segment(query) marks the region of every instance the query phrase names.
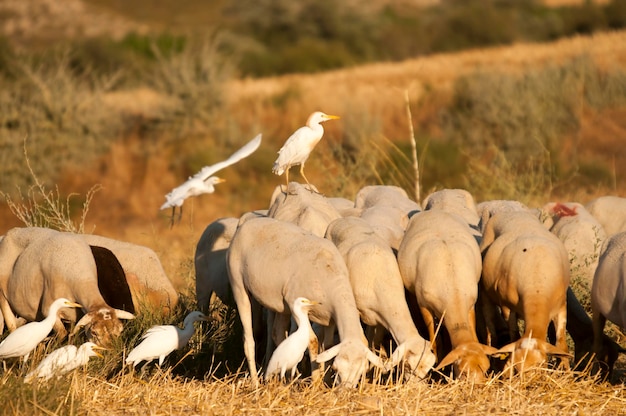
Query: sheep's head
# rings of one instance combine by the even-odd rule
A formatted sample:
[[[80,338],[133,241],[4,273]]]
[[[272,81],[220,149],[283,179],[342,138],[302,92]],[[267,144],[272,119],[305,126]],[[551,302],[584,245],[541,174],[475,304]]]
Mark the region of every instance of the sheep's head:
[[[553,355],[562,358],[571,357],[571,354],[563,351],[551,344],[543,340],[529,337],[524,337],[514,343],[509,344],[496,351],[496,354],[505,353],[512,353],[505,368],[505,372],[513,369],[518,373],[522,373],[531,369],[539,367],[548,361],[548,355]]]
[[[350,341],[342,341],[342,342],[327,350],[319,354],[316,360],[319,363],[323,363],[333,358],[334,360],[332,367],[337,373],[337,380],[341,385],[353,387],[357,385],[361,378],[370,367],[371,364],[384,369],[387,369],[381,358],[376,355],[363,344],[358,342]]]
[[[485,381],[485,375],[490,367],[490,362],[488,355],[498,353],[495,348],[475,342],[469,342],[459,345],[448,354],[439,364],[436,369],[438,370],[452,364],[455,378],[468,380],[477,383],[481,383]]]
[[[420,338],[421,339],[410,340],[403,343],[398,346],[392,355],[392,359],[391,366],[394,367],[402,362],[404,378],[407,381],[414,377],[421,379],[425,378],[436,362],[436,357],[431,348],[428,342]]]
[[[112,340],[119,336],[123,328],[123,325],[120,319],[134,319],[134,315],[126,311],[105,307],[103,307],[97,310],[89,312],[80,319],[73,330],[72,334],[76,333],[84,326],[87,337],[90,341],[103,346],[107,346],[111,345]]]

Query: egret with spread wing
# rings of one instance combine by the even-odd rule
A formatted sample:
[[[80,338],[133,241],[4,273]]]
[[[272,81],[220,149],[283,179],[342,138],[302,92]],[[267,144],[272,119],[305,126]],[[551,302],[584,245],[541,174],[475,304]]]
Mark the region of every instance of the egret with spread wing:
[[[186,182],[175,188],[171,192],[166,195],[166,202],[162,205],[160,209],[172,208],[172,224],[174,219],[176,207],[180,207],[178,217],[182,217],[182,206],[186,198],[207,193],[213,193],[215,190],[214,186],[225,181],[225,180],[211,175],[235,163],[248,156],[258,149],[260,145],[262,135],[258,134],[257,136],[233,154],[227,159],[210,166],[205,166],[197,173],[189,178]]]
[[[305,126],[299,128],[290,136],[282,147],[278,152],[279,155],[274,164],[272,171],[277,175],[286,174],[286,182],[288,188],[289,180],[289,169],[293,166],[300,165],[300,173],[310,187],[310,184],[304,173],[304,165],[310,154],[313,149],[322,138],[324,130],[320,123],[333,119],[339,119],[339,116],[330,115],[317,111],[310,115]]]
[[[79,348],[73,345],[69,345],[56,349],[45,357],[39,364],[36,369],[26,375],[24,382],[29,383],[38,378],[45,382],[54,376],[60,376],[77,368],[88,363],[90,357],[96,356],[102,358],[102,355],[96,350],[105,350],[105,348],[99,346],[92,342],[85,342]]]
[[[0,359],[15,357],[23,357],[23,362],[27,361],[30,354],[37,346],[52,330],[56,320],[58,312],[63,308],[70,307],[81,307],[81,305],[64,298],[58,298],[50,306],[47,317],[41,321],[37,322],[31,322],[17,328],[0,343]]]
[[[308,310],[313,306],[319,303],[300,297],[294,301],[292,312],[298,326],[297,330],[291,334],[278,345],[271,357],[266,372],[266,379],[280,373],[280,379],[283,379],[287,370],[290,370],[292,380],[298,364],[302,359],[309,344],[311,330],[311,325],[308,316]]]
[[[130,352],[125,360],[126,364],[132,364],[134,367],[142,361],[149,362],[158,358],[160,367],[166,356],[172,352],[185,346],[191,338],[194,332],[194,322],[206,320],[208,318],[201,312],[197,311],[193,311],[186,316],[184,320],[184,328],[179,328],[173,325],[162,325],[150,327],[142,337],[142,341]]]

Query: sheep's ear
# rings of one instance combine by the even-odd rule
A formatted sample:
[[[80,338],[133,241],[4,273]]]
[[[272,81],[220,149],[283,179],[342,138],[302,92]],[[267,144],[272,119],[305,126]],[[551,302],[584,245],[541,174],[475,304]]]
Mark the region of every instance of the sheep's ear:
[[[549,343],[541,340],[539,340],[539,343],[540,347],[545,353],[559,357],[572,357],[572,354],[568,353]]]
[[[398,365],[404,357],[406,350],[406,343],[401,343],[396,349],[393,353],[391,359],[391,366],[392,368]]]
[[[74,328],[71,333],[71,335],[75,335],[81,328],[88,325],[92,322],[93,318],[93,314],[87,313],[77,322]]]
[[[123,310],[117,309],[115,309],[116,315],[119,319],[126,319],[128,320],[135,319],[135,316],[131,313]]]
[[[366,358],[374,365],[386,371],[390,371],[389,370],[383,361],[378,355],[374,354],[371,350],[367,349]],[[366,348],[368,347],[363,347]]]
[[[491,346],[483,344],[480,344],[481,349],[484,354],[489,355],[497,354],[498,352],[499,351],[495,348]]]
[[[463,351],[459,348],[456,348],[453,350],[445,356],[437,366],[434,371],[438,371],[447,366],[451,364],[452,364],[459,359]]]
[[[338,353],[340,348],[340,344],[337,344],[331,348],[322,352],[318,354],[315,361],[318,363],[324,363],[335,357]]]

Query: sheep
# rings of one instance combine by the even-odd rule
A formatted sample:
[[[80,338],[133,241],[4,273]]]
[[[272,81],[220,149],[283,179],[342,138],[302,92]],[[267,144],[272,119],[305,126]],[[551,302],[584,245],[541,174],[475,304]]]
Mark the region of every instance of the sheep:
[[[531,209],[521,202],[514,200],[489,200],[480,202],[475,206],[480,219],[479,226],[480,234],[484,233],[484,228],[488,219],[497,212],[524,211],[531,211]]]
[[[429,372],[436,360],[429,343],[420,336],[413,322],[408,306],[404,300],[404,285],[394,253],[388,243],[377,235],[371,226],[364,220],[354,217],[348,217],[335,220],[328,226],[326,237],[336,245],[346,262],[355,299],[362,321],[369,326],[381,325],[390,332],[398,346],[392,356],[392,366],[396,365],[402,360],[406,363],[405,379],[415,376],[421,379]]]
[[[562,365],[567,366],[565,358],[569,356],[565,336],[567,316],[566,295],[570,280],[570,274],[567,253],[562,242],[545,228],[536,216],[526,211],[502,211],[496,213],[487,220],[481,246],[483,257],[483,271],[481,284],[489,300],[500,307],[505,318],[508,322],[511,338],[515,341],[499,349],[498,353],[513,353],[514,357],[507,362],[507,370],[515,368],[519,373],[547,361],[547,353],[562,358]],[[556,334],[556,346],[545,341],[550,321],[555,324]],[[521,340],[517,331],[517,314],[525,320],[525,330]],[[485,315],[488,321],[494,311],[486,311]]]
[[[220,306],[225,306],[229,308],[236,308],[231,292],[226,260],[226,253],[240,220],[234,217],[225,217],[214,221],[206,227],[197,244],[194,259],[196,278],[196,299],[199,310],[206,314],[212,311],[211,318],[219,322],[223,319],[220,310]],[[266,326],[263,309],[256,301],[252,300],[252,307],[253,327],[255,331],[255,339],[264,338]],[[266,351],[270,351],[272,347],[269,337],[257,350],[257,355],[262,357]],[[263,216],[262,212],[257,211],[249,213],[252,217]]]
[[[574,360],[578,368],[584,369],[592,357],[594,336],[592,319],[583,307],[570,287],[567,292],[567,330],[573,340],[575,348],[575,356]],[[605,376],[611,377],[614,365],[618,358],[618,354],[626,351],[609,337],[603,334],[602,339],[602,346],[596,353],[595,357],[597,362],[603,363],[602,368]]]
[[[603,227],[580,203],[573,202],[563,203],[551,202],[544,205],[541,210],[544,214],[544,223],[554,235],[562,241],[568,253],[570,266],[570,275],[573,281],[583,286],[586,293],[590,293],[593,278],[603,244],[607,237]]]
[[[282,317],[282,329],[286,328],[290,320],[289,308],[299,296],[321,303],[310,310],[310,320],[325,326],[336,324],[341,342],[316,356],[316,342],[310,343],[309,351],[312,361],[323,363],[335,357],[333,367],[337,372],[338,379],[343,385],[354,386],[367,369],[369,363],[383,368],[383,361],[367,348],[345,262],[333,243],[291,223],[270,218],[248,216],[238,227],[227,253],[227,262],[230,282],[244,331],[244,350],[253,383],[258,387],[251,317],[250,295],[262,305]]]
[[[159,308],[164,315],[170,315],[178,303],[179,297],[178,293],[165,272],[157,254],[151,249],[145,246],[91,234],[76,234],[89,244],[107,248],[113,252],[118,259],[125,272],[127,281],[130,288],[135,307],[138,311],[147,306]]]
[[[310,231],[319,237],[323,237],[325,233],[327,225],[333,220],[342,216],[339,212],[323,195],[316,192],[312,192],[303,186],[296,182],[290,182],[287,189],[283,192],[280,186],[276,187],[271,199],[271,204],[266,216],[280,220],[290,222]]]
[[[44,228],[31,227],[10,229],[0,245],[0,288],[5,296],[0,299],[0,307],[9,330],[14,330],[16,326],[16,314],[30,321],[40,320],[45,314],[54,300],[61,296],[81,304],[85,314],[76,324],[73,333],[85,325],[90,339],[100,345],[108,345],[112,338],[119,335],[123,327],[119,319],[133,319],[134,315],[126,311],[113,308],[106,303],[98,287],[97,267],[90,246],[76,234],[60,232]],[[60,336],[64,336],[66,331],[61,319],[76,322],[78,317],[75,310],[63,309],[54,325],[55,332]]]
[[[393,249],[397,252],[408,223],[410,216],[421,210],[420,206],[409,198],[406,192],[401,188],[393,186],[366,186],[359,191],[355,199],[355,207],[361,211],[358,216],[366,221],[373,227],[375,232],[389,243]]]
[[[626,198],[615,196],[601,196],[589,202],[585,205],[586,210],[602,225],[608,237],[626,231]]]
[[[435,318],[441,319],[450,337],[453,350],[440,360],[437,370],[452,364],[454,373],[457,377],[465,377],[477,382],[483,381],[490,366],[488,355],[494,353],[497,349],[479,343],[476,333],[475,306],[478,294],[478,283],[481,271],[481,259],[478,245],[465,220],[457,215],[438,209],[431,209],[412,215],[398,252],[398,264],[405,288],[415,295],[421,313],[428,328],[431,343],[435,343]]]
[[[455,214],[464,219],[469,226],[476,232],[472,233],[476,236],[480,234],[477,232],[480,220],[473,196],[467,191],[463,189],[444,189],[430,193],[422,202],[423,210],[438,209]]]
[[[626,231],[614,235],[608,239],[606,247],[601,256],[594,277],[591,294],[592,320],[594,339],[592,350],[596,356],[596,361],[607,369],[608,376],[611,376],[610,363],[605,361],[608,354],[607,348],[603,345],[604,327],[607,319],[622,329],[626,328]]]
[[[232,238],[236,230],[239,219],[232,217],[216,219],[205,228],[196,246],[194,261],[196,276],[196,298],[199,311],[207,314],[211,304],[218,300],[225,305],[229,304],[230,288],[226,260],[226,254]]]

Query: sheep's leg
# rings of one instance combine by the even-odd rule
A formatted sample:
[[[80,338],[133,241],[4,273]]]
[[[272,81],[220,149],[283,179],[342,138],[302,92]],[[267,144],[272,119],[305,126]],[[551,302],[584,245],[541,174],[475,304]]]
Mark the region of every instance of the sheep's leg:
[[[427,325],[431,347],[431,348],[437,355],[437,345],[435,337],[435,326],[434,317],[432,313],[426,308],[420,306],[420,311],[424,320],[425,324]]]
[[[12,311],[4,292],[0,290],[0,311],[3,317],[7,327],[10,332],[14,331],[17,327],[17,321],[15,316]]]
[[[253,334],[252,321],[252,310],[250,296],[243,286],[238,284],[239,282],[235,279],[231,279],[231,286],[236,303],[243,329],[244,341],[244,353],[246,357],[251,378],[255,388],[259,388],[259,383],[255,355],[255,342]],[[231,271],[231,275],[236,275],[236,272]]]

